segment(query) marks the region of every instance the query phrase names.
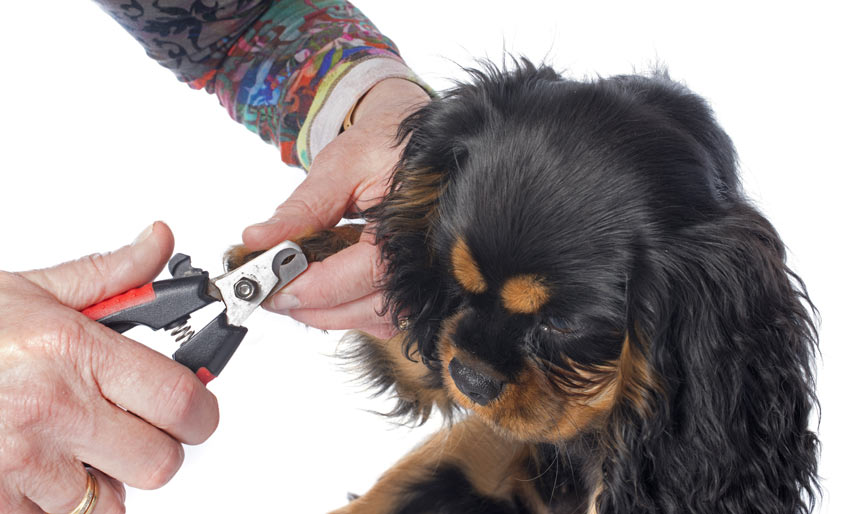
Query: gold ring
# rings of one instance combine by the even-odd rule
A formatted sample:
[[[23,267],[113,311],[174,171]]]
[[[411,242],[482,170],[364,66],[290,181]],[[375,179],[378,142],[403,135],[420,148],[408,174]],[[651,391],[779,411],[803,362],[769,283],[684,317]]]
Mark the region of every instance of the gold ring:
[[[87,475],[88,475],[86,489],[83,499],[80,502],[69,514],[90,514],[93,512],[98,499],[98,483],[96,478],[90,470],[86,467]]]

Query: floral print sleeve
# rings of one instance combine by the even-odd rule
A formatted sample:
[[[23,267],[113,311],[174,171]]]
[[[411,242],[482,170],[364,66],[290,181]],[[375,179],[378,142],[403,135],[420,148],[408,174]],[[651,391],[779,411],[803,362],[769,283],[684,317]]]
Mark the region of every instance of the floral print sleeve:
[[[279,148],[283,161],[308,169],[313,158],[338,132],[346,113],[359,97],[380,80],[392,77],[403,77],[424,85],[405,65],[392,41],[381,34],[368,18],[348,2],[336,0],[126,0],[95,0],[144,46],[148,54],[194,88],[213,93],[234,119]]]

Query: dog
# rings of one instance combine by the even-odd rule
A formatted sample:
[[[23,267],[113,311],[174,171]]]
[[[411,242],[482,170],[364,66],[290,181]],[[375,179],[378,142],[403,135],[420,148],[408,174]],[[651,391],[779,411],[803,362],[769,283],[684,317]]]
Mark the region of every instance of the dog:
[[[510,67],[485,63],[464,82],[411,115],[400,125],[399,138],[405,145],[386,198],[363,215],[372,224],[385,266],[386,310],[400,329],[398,336],[383,341],[364,333],[348,334],[345,353],[380,392],[391,391],[398,403],[389,415],[421,423],[437,408],[447,421],[446,427],[389,469],[370,490],[335,512],[348,514],[693,513],[810,513],[820,492],[817,480],[818,440],[808,425],[817,408],[813,362],[817,352],[816,313],[801,279],[786,266],[784,245],[775,230],[742,192],[733,144],[717,123],[706,101],[662,72],[577,81],[521,58]],[[345,226],[296,241],[317,261],[359,239],[359,227]]]

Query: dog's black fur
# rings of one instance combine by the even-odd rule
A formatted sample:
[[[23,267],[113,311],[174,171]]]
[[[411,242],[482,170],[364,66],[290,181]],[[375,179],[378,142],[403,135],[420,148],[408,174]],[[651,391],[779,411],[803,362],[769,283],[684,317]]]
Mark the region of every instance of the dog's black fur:
[[[577,82],[522,59],[511,71],[487,64],[466,83],[434,100],[402,123],[400,138],[407,142],[388,197],[366,215],[375,225],[388,269],[385,286],[389,309],[396,321],[408,320],[401,350],[429,367],[422,376],[442,384],[453,404],[464,406],[507,440],[526,442],[531,450],[527,462],[541,499],[550,512],[766,514],[810,512],[819,491],[816,478],[818,440],[808,427],[816,404],[813,361],[818,345],[812,307],[802,281],[786,266],[784,245],[772,226],[745,197],[738,176],[735,149],[704,100],[662,72]],[[506,421],[526,414],[523,405],[477,405],[459,392],[446,370],[449,347],[516,387],[531,366],[543,371],[565,402],[554,404],[568,415],[581,396],[597,397],[608,383],[605,407],[563,438],[539,435],[533,419],[525,417],[518,430]],[[425,489],[443,513],[488,511],[468,506],[468,498],[452,487],[441,497],[432,486],[446,480],[443,472],[407,483],[408,495],[397,492],[397,512],[434,512],[408,505]],[[532,312],[509,312],[499,287],[518,273],[545,280],[546,304]],[[453,252],[459,241],[465,242],[486,289],[470,291],[459,279]],[[520,492],[506,495],[515,512],[539,512]],[[386,384],[399,378],[383,369],[371,374]],[[408,413],[426,408],[401,394]],[[530,389],[522,398],[534,400],[543,393]],[[549,406],[537,414],[556,416]]]
[[[348,353],[380,391],[394,390],[399,403],[390,415],[425,420],[435,405],[449,417],[459,409],[469,413],[399,462],[370,490],[337,513],[399,514],[571,513],[594,514],[798,514],[812,511],[819,492],[816,472],[819,442],[808,427],[816,408],[814,362],[818,344],[813,308],[801,279],[786,267],[784,246],[773,227],[750,203],[740,187],[734,147],[704,100],[662,72],[584,81],[568,80],[547,67],[520,60],[510,71],[487,63],[465,83],[439,97],[402,122],[398,140],[406,144],[387,197],[364,215],[373,223],[386,266],[387,309],[403,333],[385,342],[360,333]],[[313,235],[298,241],[316,260],[358,239],[350,226]],[[486,385],[484,400],[463,377]]]

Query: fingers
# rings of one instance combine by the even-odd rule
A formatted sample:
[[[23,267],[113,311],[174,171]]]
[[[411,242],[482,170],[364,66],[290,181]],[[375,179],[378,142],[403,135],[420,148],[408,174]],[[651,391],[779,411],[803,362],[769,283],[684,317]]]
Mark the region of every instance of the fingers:
[[[50,268],[25,272],[23,276],[51,293],[62,303],[76,310],[84,308],[97,302],[153,280],[162,269],[172,252],[174,243],[173,236],[167,225],[162,222],[155,222],[141,233],[133,243],[106,254],[94,254]]]
[[[98,483],[99,493],[99,499],[93,514],[123,514],[126,510],[124,506],[126,499],[126,490],[124,484],[113,478],[95,469],[91,470]]]
[[[134,487],[142,489],[153,489],[161,487],[170,481],[182,464],[185,454],[181,444],[163,432],[152,427],[144,421],[128,412],[105,402],[96,410],[92,426],[96,437],[86,434],[79,434],[68,444],[68,448],[80,461],[88,463],[120,481]]]
[[[123,512],[123,481],[140,488],[157,488],[168,482],[183,462],[182,442],[198,443],[206,439],[218,426],[218,401],[187,368],[87,318],[76,310],[153,279],[171,253],[174,239],[165,223],[155,223],[132,244],[107,255],[93,256],[52,268],[20,274],[0,274],[0,307],[5,311],[0,338],[0,411],[3,419],[0,425],[0,514],[10,505],[14,512],[70,512],[78,505],[87,484],[82,461],[99,468],[100,497],[95,514]]]
[[[82,464],[72,459],[64,459],[43,467],[28,474],[21,485],[23,494],[48,513],[63,513],[70,512],[79,504],[87,489],[88,476]]]
[[[152,489],[166,484],[181,466],[184,456],[180,440],[192,443],[206,439],[219,421],[216,400],[189,370],[165,357],[104,327],[65,307],[56,306],[56,320],[41,325],[44,333],[38,336],[38,344],[22,345],[0,362],[0,410],[4,418],[0,426],[0,489],[5,489],[11,479],[17,486],[6,495],[21,505],[15,512],[26,512],[29,507],[21,498],[26,496],[46,512],[70,512],[73,507],[67,508],[86,489],[74,463],[86,462],[118,480],[139,488]],[[104,477],[102,503],[95,512],[123,512],[122,485]],[[60,359],[53,359],[51,351],[62,351]]]
[[[206,440],[216,429],[219,419],[218,403],[216,398],[189,369],[149,348],[135,342],[97,324],[89,323],[90,329],[97,332],[95,342],[92,372],[104,397],[169,434],[179,441],[191,444],[198,444]]]
[[[0,514],[43,514],[43,511],[29,499],[22,497],[18,494],[13,496],[5,494],[0,494]]]
[[[342,217],[350,205],[353,186],[351,182],[351,176],[341,172],[330,179],[327,172],[314,166],[313,170],[285,202],[278,207],[272,217],[265,222],[247,227],[243,233],[243,241],[249,249],[263,249],[268,248],[286,239],[291,239],[328,227],[334,226]]]
[[[73,346],[81,355],[69,356],[43,369],[43,376],[38,377],[39,388],[30,387],[31,402],[5,402],[12,407],[19,407],[9,415],[24,426],[35,423],[40,427],[33,437],[13,431],[12,438],[28,442],[22,452],[43,467],[62,462],[60,455],[88,463],[121,481],[142,489],[158,488],[168,482],[181,466],[184,455],[180,441],[192,444],[202,442],[215,430],[218,422],[217,400],[187,368],[148,348],[85,318],[82,314],[70,312],[79,319],[77,329],[62,328],[55,336],[48,332],[44,339],[71,337],[80,342]],[[26,412],[20,403],[37,405]]]
[[[294,309],[324,309],[348,303],[373,293],[382,274],[382,268],[380,264],[380,253],[378,247],[366,241],[361,241],[320,262],[311,263],[307,271],[269,300],[266,307],[274,313]],[[297,302],[293,301],[292,297],[297,298]]]
[[[360,330],[369,334],[379,339],[389,339],[398,333],[398,331],[395,326],[388,322],[382,324],[363,327]]]
[[[290,239],[333,226],[352,208],[364,210],[378,203],[389,187],[393,170],[401,155],[403,145],[396,144],[397,129],[401,120],[429,100],[428,95],[417,85],[402,79],[387,79],[377,84],[362,98],[356,111],[356,123],[333,140],[319,152],[304,182],[268,221],[245,228],[242,240],[249,249],[269,248],[285,239]],[[341,329],[358,328],[384,336],[395,330],[387,320],[376,313],[382,309],[383,299],[376,286],[381,273],[377,247],[361,242],[320,263],[313,263],[307,272],[264,305],[269,310],[288,313],[296,319],[312,326],[325,329]]]
[[[64,514],[72,511],[79,505],[88,492],[89,482],[89,475],[81,462],[73,461],[42,472],[28,481],[29,489],[22,491],[38,507],[34,512],[42,512]],[[91,472],[96,482],[96,489],[97,497],[93,514],[108,514],[125,512],[124,504],[125,498],[125,492],[123,484],[99,471],[92,469]]]
[[[392,326],[390,320],[378,314],[383,306],[383,295],[379,292],[375,292],[369,295],[354,301],[328,309],[293,309],[287,313],[290,317],[310,326],[324,330],[335,330],[376,328],[385,325]]]
[[[358,121],[352,128],[339,135],[318,153],[306,178],[285,203],[279,206],[272,217],[266,222],[248,227],[243,233],[243,242],[251,249],[265,249],[281,241],[336,225],[349,208],[365,209],[377,203],[386,192],[393,169],[401,156],[402,146],[396,145],[395,138],[399,122],[429,98],[417,85],[403,80],[385,80],[370,91],[358,108]]]
[[[358,328],[380,338],[389,338],[397,331],[387,316],[378,316],[383,309],[383,295],[376,287],[383,273],[383,267],[380,263],[380,250],[369,241],[361,241],[320,262],[311,263],[307,271],[263,305],[267,310],[288,315],[307,325],[326,330]]]

